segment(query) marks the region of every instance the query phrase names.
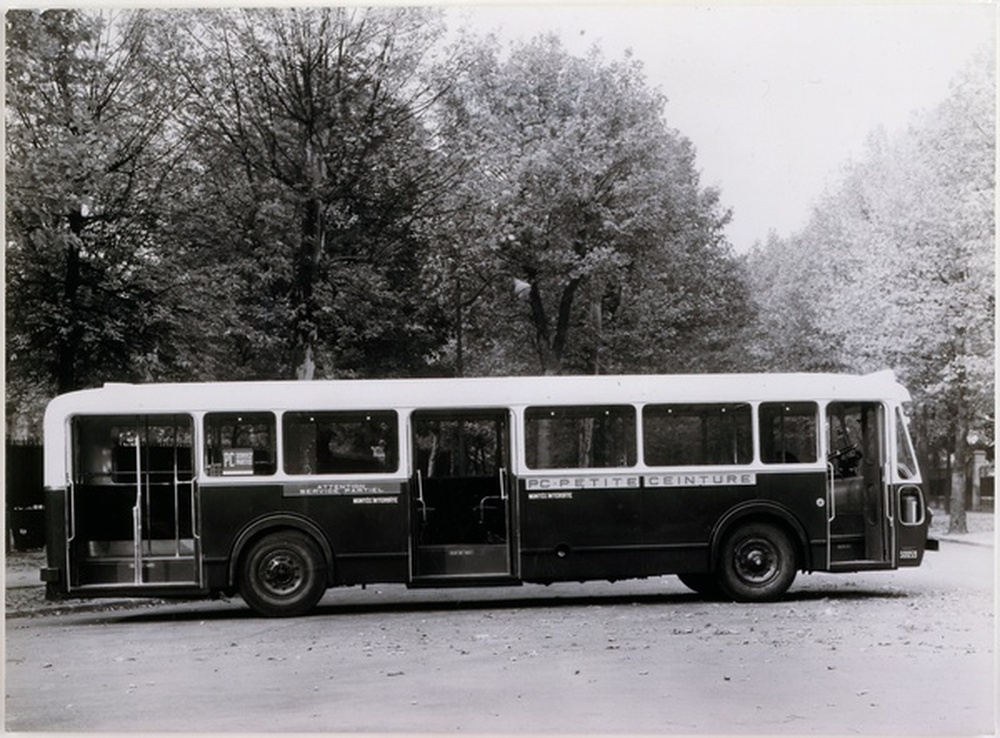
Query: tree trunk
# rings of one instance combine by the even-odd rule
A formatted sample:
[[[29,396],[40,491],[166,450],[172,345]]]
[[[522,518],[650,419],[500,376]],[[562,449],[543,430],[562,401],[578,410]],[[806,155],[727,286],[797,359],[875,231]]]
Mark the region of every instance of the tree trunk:
[[[81,267],[80,237],[85,225],[85,221],[80,211],[69,214],[70,234],[66,248],[66,258],[63,287],[63,300],[62,311],[65,322],[56,350],[56,365],[57,392],[60,394],[77,389],[76,363],[82,337],[79,316],[79,292],[82,282]]]
[[[455,324],[456,349],[455,364],[455,377],[464,377],[464,345],[463,322],[462,284],[460,275],[456,275],[455,280],[454,316]]]
[[[967,376],[963,365],[959,362],[957,379],[955,383],[957,392],[956,412],[953,430],[954,446],[954,459],[951,474],[949,533],[967,533],[965,497],[967,471],[969,464],[969,451],[967,436],[970,429],[972,414],[967,398],[966,386]],[[955,339],[956,350],[954,354],[958,357],[966,356],[966,331],[964,326],[959,326]]]
[[[968,533],[965,503],[966,478],[967,460],[967,445],[965,437],[965,423],[961,422],[963,414],[960,410],[960,421],[956,423],[954,460],[951,468],[949,513],[950,511],[949,533]]]
[[[548,324],[548,320],[536,278],[533,273],[529,273],[530,284],[529,299],[532,324],[535,330],[536,345],[543,374],[559,374],[558,362],[553,353]]]
[[[314,348],[318,338],[314,287],[324,244],[324,237],[322,229],[321,204],[317,198],[310,198],[304,205],[301,239],[296,261],[296,285],[295,289],[296,313],[295,339],[300,358],[296,370],[297,378],[303,380],[313,380],[315,369]]]
[[[305,347],[302,361],[296,369],[297,380],[310,381],[314,378],[315,372],[315,363],[313,357],[313,350],[311,345],[307,344]]]
[[[529,274],[531,281],[529,296],[532,323],[535,329],[539,358],[543,373],[547,375],[556,375],[562,373],[563,359],[571,325],[572,308],[576,292],[581,283],[581,279],[577,277],[570,280],[564,288],[560,299],[554,336],[550,331],[548,319],[535,275]]]

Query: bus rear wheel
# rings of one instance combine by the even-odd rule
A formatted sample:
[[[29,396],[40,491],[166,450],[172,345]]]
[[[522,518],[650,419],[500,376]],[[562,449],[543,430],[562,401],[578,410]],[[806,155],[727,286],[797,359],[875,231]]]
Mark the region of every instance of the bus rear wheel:
[[[242,560],[240,571],[240,592],[247,604],[257,613],[269,617],[291,617],[305,614],[315,606],[326,590],[326,566],[323,556],[311,538],[299,531],[287,530],[268,534],[253,543]]]
[[[719,572],[719,583],[725,594],[737,601],[745,602],[772,601],[778,599],[788,590],[796,576],[797,566],[794,546],[785,531],[774,524],[757,522],[741,526],[725,539],[721,552]]]

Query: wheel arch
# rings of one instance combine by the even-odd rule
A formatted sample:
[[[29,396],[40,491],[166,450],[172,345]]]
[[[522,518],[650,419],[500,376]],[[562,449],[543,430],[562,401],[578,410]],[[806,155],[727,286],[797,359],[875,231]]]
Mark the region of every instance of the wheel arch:
[[[713,529],[710,539],[709,553],[710,559],[710,570],[715,571],[718,566],[722,543],[730,533],[741,525],[753,522],[769,523],[777,525],[789,533],[797,558],[798,569],[806,571],[812,571],[812,563],[809,544],[805,529],[795,516],[786,508],[776,503],[764,501],[752,501],[734,507],[721,517]]]
[[[335,571],[333,549],[323,531],[309,519],[289,513],[278,513],[259,518],[248,524],[236,537],[230,551],[227,576],[227,586],[236,587],[239,564],[246,549],[255,541],[264,535],[281,530],[297,530],[311,537],[320,549],[326,563],[327,573],[327,586],[335,585]]]

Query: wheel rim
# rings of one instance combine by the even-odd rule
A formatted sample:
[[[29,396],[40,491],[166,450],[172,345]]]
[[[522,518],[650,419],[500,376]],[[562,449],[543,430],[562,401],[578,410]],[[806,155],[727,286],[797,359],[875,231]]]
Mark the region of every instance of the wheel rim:
[[[290,552],[283,551],[273,553],[264,559],[259,569],[259,581],[265,590],[276,596],[285,596],[300,588],[306,577],[305,565],[300,557]]]
[[[781,570],[780,554],[771,542],[763,538],[751,538],[741,541],[734,550],[734,564],[735,572],[741,581],[749,585],[761,585],[766,584],[775,578]]]

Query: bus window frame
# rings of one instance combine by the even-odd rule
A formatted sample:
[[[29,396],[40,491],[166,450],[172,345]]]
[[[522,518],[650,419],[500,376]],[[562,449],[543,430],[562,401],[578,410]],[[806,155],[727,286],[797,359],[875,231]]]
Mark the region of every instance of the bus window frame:
[[[519,427],[514,456],[522,474],[530,475],[542,475],[556,473],[569,473],[601,476],[627,470],[632,472],[641,471],[644,467],[642,454],[641,405],[634,403],[554,403],[544,404],[540,403],[509,408],[517,419],[515,424]],[[631,464],[602,466],[532,466],[528,460],[528,444],[529,440],[528,421],[528,412],[534,410],[583,410],[588,408],[595,408],[621,410],[626,408],[632,411],[632,444],[631,453],[635,455]]]
[[[355,410],[325,409],[284,409],[277,414],[277,435],[279,459],[277,476],[283,479],[299,481],[309,481],[321,479],[402,479],[409,476],[408,466],[410,462],[410,456],[407,451],[408,446],[403,437],[410,432],[410,412],[398,407],[388,407],[375,409]],[[309,473],[295,473],[287,471],[285,455],[286,449],[285,425],[287,415],[300,415],[310,413],[328,416],[332,415],[359,416],[366,414],[391,414],[395,420],[395,469],[390,470]]]
[[[824,401],[816,400],[769,400],[754,403],[753,414],[754,424],[754,443],[755,463],[770,470],[775,470],[789,468],[797,469],[806,468],[825,468],[826,448],[824,426],[826,419],[826,407],[829,403]],[[764,435],[762,427],[761,411],[764,405],[811,405],[815,408],[812,416],[814,427],[813,437],[814,445],[813,449],[815,458],[807,461],[798,460],[792,461],[769,461],[764,458]]]
[[[282,440],[280,428],[280,417],[282,413],[274,410],[226,410],[205,411],[195,414],[197,430],[195,440],[199,444],[198,453],[201,463],[197,466],[196,475],[200,482],[231,484],[266,483],[271,483],[284,476],[281,466]],[[210,416],[229,416],[248,415],[269,415],[273,420],[271,431],[273,438],[272,446],[274,457],[272,461],[273,469],[270,473],[225,473],[221,471],[212,474],[213,465],[209,460],[209,444],[210,436],[208,424]]]
[[[654,402],[644,403],[637,408],[637,430],[639,437],[639,468],[655,470],[698,470],[730,468],[737,469],[748,469],[759,463],[759,431],[757,419],[757,410],[753,402],[747,400],[718,402],[705,401],[691,402],[676,401],[672,402]],[[723,408],[722,412],[744,407],[749,411],[747,415],[749,435],[749,457],[746,461],[675,464],[654,464],[649,462],[646,441],[646,427],[645,423],[647,410],[651,408],[658,409],[676,407],[705,408],[713,407]],[[699,417],[694,414],[687,417]]]

